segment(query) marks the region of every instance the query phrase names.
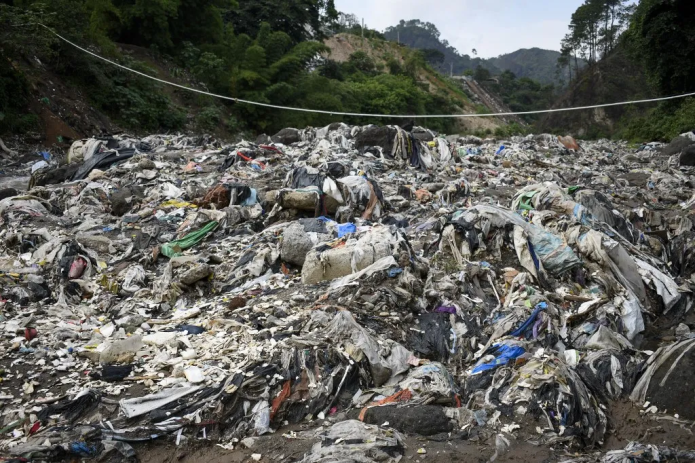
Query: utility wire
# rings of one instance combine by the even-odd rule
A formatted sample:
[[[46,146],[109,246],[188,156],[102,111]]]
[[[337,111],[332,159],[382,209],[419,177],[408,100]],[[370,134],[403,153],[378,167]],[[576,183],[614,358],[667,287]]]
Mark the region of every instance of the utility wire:
[[[234,102],[275,109],[311,113],[344,116],[387,118],[414,119],[468,118],[491,117],[501,117],[542,114],[575,111],[629,105],[658,102],[678,99],[695,96],[695,92],[665,97],[602,104],[576,107],[517,112],[478,114],[425,115],[401,115],[356,113],[311,109],[283,106],[247,100],[216,94],[182,85],[152,76],[120,64],[86,49],[74,43],[43,24],[37,23],[61,40],[81,51],[105,62],[132,73],[160,83],[196,93]]]

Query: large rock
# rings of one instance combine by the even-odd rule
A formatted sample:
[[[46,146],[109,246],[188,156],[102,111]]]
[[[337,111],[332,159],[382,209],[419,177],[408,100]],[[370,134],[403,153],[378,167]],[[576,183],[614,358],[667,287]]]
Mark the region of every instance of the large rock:
[[[124,215],[137,203],[144,197],[144,191],[142,187],[136,186],[132,186],[128,187],[125,187],[112,193],[110,198],[112,214],[119,217]]]
[[[366,245],[360,242],[361,241],[349,243],[342,247],[326,250],[320,252],[313,250],[307,254],[302,271],[302,280],[304,284],[315,284],[323,281],[336,279],[353,273],[353,260],[355,265],[355,271],[360,271],[383,258],[393,254],[390,244],[387,240]]]
[[[683,152],[687,148],[691,146],[695,143],[695,140],[689,136],[682,135],[675,138],[662,150],[662,154],[667,156],[671,156],[676,155]]]
[[[367,409],[364,418],[364,422],[368,424],[375,424],[380,425],[388,421],[390,427],[402,432],[410,434],[416,434],[424,436],[429,436],[453,431],[457,423],[446,415],[444,407],[432,405],[423,405],[421,406],[410,406],[406,407],[388,406],[374,407]]]
[[[313,248],[314,244],[309,236],[305,231],[304,226],[299,223],[292,223],[283,231],[283,239],[281,249],[281,259],[286,262],[303,267],[308,252]]]
[[[257,138],[255,142],[258,145],[266,145],[272,142],[272,141],[271,137],[265,134],[260,134]]]
[[[682,166],[695,166],[695,145],[690,145],[683,150],[679,158],[679,164]]]
[[[276,134],[271,137],[272,142],[281,144],[288,145],[301,141],[301,135],[299,130],[292,128],[285,128]]]
[[[266,192],[263,198],[263,202],[270,207],[278,203],[283,209],[294,209],[302,211],[317,211],[320,205],[320,196],[318,190],[312,190],[308,189],[286,190],[273,190]],[[334,198],[327,195],[324,198],[324,205],[328,213],[333,214],[337,211],[339,204]]]
[[[359,150],[370,147],[381,147],[385,152],[390,154],[393,148],[395,137],[397,133],[397,129],[387,126],[379,127],[375,126],[371,126],[359,133],[355,138],[355,148]]]
[[[415,139],[425,142],[429,142],[434,140],[434,136],[431,131],[428,130],[421,127],[413,127],[412,134]]]

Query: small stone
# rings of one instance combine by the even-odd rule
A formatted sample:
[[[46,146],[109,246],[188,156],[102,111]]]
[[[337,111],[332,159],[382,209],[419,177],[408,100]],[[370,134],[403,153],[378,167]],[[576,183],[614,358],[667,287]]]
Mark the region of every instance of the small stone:
[[[140,169],[145,170],[149,170],[156,169],[156,165],[155,164],[152,160],[145,158],[144,158],[139,161],[138,166]]]
[[[262,455],[260,454],[252,454],[251,457],[254,461],[260,461],[262,457]]]
[[[685,336],[690,335],[691,331],[687,324],[681,323],[676,327],[675,332],[676,336]]]
[[[241,308],[245,306],[246,305],[246,301],[247,300],[242,297],[234,297],[229,301],[229,305],[228,306],[230,310],[233,310]]]
[[[243,445],[247,448],[250,449],[256,444],[257,440],[256,438],[249,437],[242,440],[241,443]]]

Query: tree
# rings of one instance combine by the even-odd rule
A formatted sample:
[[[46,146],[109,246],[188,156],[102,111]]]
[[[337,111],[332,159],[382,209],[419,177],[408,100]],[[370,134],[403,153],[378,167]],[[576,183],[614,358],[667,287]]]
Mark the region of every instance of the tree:
[[[102,36],[111,37],[115,35],[120,31],[121,25],[121,13],[113,4],[111,0],[87,0],[85,4],[85,10],[90,15],[89,22],[89,32],[92,39],[101,42]]]
[[[375,63],[373,59],[365,52],[360,50],[360,51],[355,52],[349,56],[348,62],[354,66],[358,70],[365,73],[373,73],[375,70]]]
[[[578,55],[592,64],[611,53],[616,44],[618,36],[625,30],[631,9],[626,0],[586,0],[572,15],[569,27],[571,32],[562,40],[563,55],[574,57],[576,71],[578,71]],[[567,61],[563,57],[563,62]]]
[[[580,44],[580,50],[582,57],[591,63],[595,63],[598,57],[599,27],[602,16],[602,2],[605,0],[586,0],[575,12],[572,16],[570,27],[574,40]]]
[[[244,62],[243,67],[245,69],[260,73],[266,68],[266,53],[264,48],[259,45],[253,45],[246,50]]]
[[[444,53],[438,50],[434,49],[423,49],[421,51],[424,57],[427,62],[434,66],[440,66],[444,63],[445,59]]]
[[[306,40],[315,39],[319,40],[325,37],[324,26],[333,25],[338,21],[338,13],[332,0],[254,0],[254,1],[241,1],[239,8],[228,13],[226,19],[233,24],[235,31],[255,37],[258,33],[262,23],[268,23],[273,31],[283,32],[292,38],[295,44]]]
[[[635,11],[626,42],[630,47],[635,57],[643,63],[650,79],[663,95],[669,95],[693,91],[695,87],[695,43],[692,39],[695,35],[695,4],[690,0],[642,0]]]
[[[11,0],[0,0],[0,23],[9,25],[41,22],[57,29],[80,45],[97,48],[99,52],[142,72],[154,74],[156,69],[121,53],[114,43],[129,44],[152,48],[168,55],[171,74],[179,78],[195,77],[195,84],[219,94],[261,102],[334,111],[394,113],[428,113],[454,111],[451,94],[440,88],[441,95],[433,95],[418,81],[428,61],[433,65],[445,63],[447,56],[463,59],[447,42],[439,40],[440,33],[433,24],[414,20],[408,22],[410,29],[426,43],[433,43],[425,52],[414,50],[406,53],[403,64],[394,57],[379,65],[366,53],[355,53],[346,64],[327,59],[329,50],[320,40],[326,33],[341,27],[359,25],[358,19],[352,15],[337,16],[332,0],[263,0],[237,3],[233,0],[12,0],[13,6],[5,5]],[[189,118],[173,104],[160,85],[97,61],[35,28],[0,28],[0,49],[10,60],[37,59],[58,76],[70,76],[95,106],[126,128],[143,130],[182,129],[187,119],[216,125],[227,118],[221,102],[208,105],[196,118]],[[0,130],[26,130],[37,118],[26,118],[28,103],[34,99],[28,80],[11,63],[0,72]],[[337,120],[329,115],[275,111],[266,108],[230,103],[227,109],[244,125],[243,129],[270,131],[289,126],[324,125]],[[452,121],[433,121],[431,128],[447,131],[454,129]],[[348,123],[395,122],[386,118],[376,121],[347,118]],[[386,66],[391,73],[380,72]]]
[[[360,21],[356,15],[350,14],[340,13],[338,17],[338,24],[342,29],[347,30],[354,28],[352,27],[360,26]]]
[[[553,85],[543,85],[536,81],[526,77],[518,78],[512,71],[505,71],[498,76],[497,81],[481,81],[482,85],[501,97],[504,102],[514,111],[530,111],[539,109],[543,109],[551,105],[554,99],[554,89]],[[534,120],[538,116],[528,115],[524,118],[530,122]]]
[[[437,50],[443,53],[445,58],[442,64],[433,66],[437,69],[444,71],[448,74],[452,64],[453,66],[453,73],[460,74],[469,69],[474,70],[476,66],[484,63],[492,72],[502,72],[493,65],[479,58],[472,58],[468,55],[462,54],[446,40],[441,39],[441,33],[434,24],[415,19],[410,21],[401,20],[397,25],[387,28],[384,33],[385,40],[394,41],[399,40],[400,43],[410,48],[421,50]]]
[[[561,74],[566,67],[568,70],[570,84],[572,80],[571,63],[571,49],[563,47],[561,50],[561,55],[562,56],[558,57],[557,66],[558,74]]]
[[[48,54],[53,54],[53,47],[59,40],[51,34],[42,33],[38,27],[27,27],[26,24],[32,24],[44,22],[50,25],[58,18],[44,10],[43,5],[39,5],[35,7],[15,8],[5,5],[0,5],[0,24],[4,25],[0,30],[0,55],[7,58],[24,54],[29,57],[36,55],[44,56]],[[10,63],[3,60],[2,68],[15,69]],[[0,104],[5,103],[1,99]]]
[[[412,80],[417,81],[418,77],[418,71],[424,67],[426,62],[423,53],[419,50],[413,50],[406,56],[404,64],[404,68],[405,74],[411,78]]]
[[[267,60],[268,64],[272,64],[276,62],[292,49],[292,39],[285,32],[273,32],[269,37],[265,46],[264,47],[266,51]]]
[[[341,64],[333,60],[327,59],[329,60],[325,60],[323,64],[318,70],[319,75],[334,80],[341,81],[345,80],[345,76]]]
[[[387,68],[389,69],[389,73],[395,75],[401,75],[405,74],[405,72],[402,65],[401,64],[398,60],[394,58],[390,58],[387,62]]]
[[[223,13],[236,6],[235,0],[111,0],[112,5],[120,15],[122,25],[116,40],[127,43],[131,43],[144,46],[155,46],[163,50],[172,51],[186,41],[197,44],[208,43],[219,43],[224,37]],[[106,0],[93,0],[89,3],[107,4]],[[105,11],[112,11],[108,7]]]
[[[480,82],[482,82],[490,79],[491,78],[491,74],[489,70],[480,66],[478,66],[475,70],[474,75],[474,79]]]

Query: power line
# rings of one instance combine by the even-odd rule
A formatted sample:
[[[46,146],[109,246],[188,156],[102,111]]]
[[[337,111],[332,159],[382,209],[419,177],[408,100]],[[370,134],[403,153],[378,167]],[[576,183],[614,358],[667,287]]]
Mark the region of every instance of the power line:
[[[477,114],[429,115],[401,115],[357,113],[310,109],[276,105],[230,97],[196,89],[154,77],[115,62],[88,50],[74,43],[43,24],[36,23],[50,32],[63,41],[79,50],[105,62],[132,73],[151,80],[192,92],[239,103],[275,109],[302,112],[343,116],[386,118],[415,119],[460,118],[501,117],[542,114],[575,111],[658,102],[678,99],[695,96],[695,92],[665,97],[620,102],[576,107],[517,112]]]

